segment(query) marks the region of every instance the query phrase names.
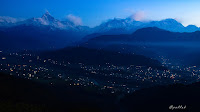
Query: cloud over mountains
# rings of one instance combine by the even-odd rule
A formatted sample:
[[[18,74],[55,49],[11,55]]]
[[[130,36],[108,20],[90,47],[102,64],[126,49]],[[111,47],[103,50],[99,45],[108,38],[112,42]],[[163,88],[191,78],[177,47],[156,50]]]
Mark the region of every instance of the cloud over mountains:
[[[82,25],[82,19],[79,17],[72,14],[69,14],[69,16],[68,14],[66,18],[73,23],[78,26],[78,25]]]
[[[138,12],[134,12],[130,17],[131,19],[137,21],[141,21],[145,20],[145,16],[146,16],[144,11],[136,11]]]

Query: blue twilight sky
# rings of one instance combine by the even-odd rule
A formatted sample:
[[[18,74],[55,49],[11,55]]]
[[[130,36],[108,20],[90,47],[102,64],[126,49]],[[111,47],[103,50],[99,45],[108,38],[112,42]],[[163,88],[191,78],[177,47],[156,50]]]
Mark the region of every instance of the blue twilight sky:
[[[67,17],[67,15],[72,15],[82,20],[83,25],[87,25],[92,27],[98,25],[103,22],[109,19],[118,18],[125,18],[131,15],[133,15],[135,19],[143,21],[146,20],[159,20],[167,18],[173,18],[177,20],[185,25],[192,24],[196,24],[194,25],[200,26],[200,0],[0,0],[0,16],[8,16],[18,18],[25,18],[23,19],[34,17],[40,17],[47,9],[51,14],[53,16],[59,19],[63,19]]]

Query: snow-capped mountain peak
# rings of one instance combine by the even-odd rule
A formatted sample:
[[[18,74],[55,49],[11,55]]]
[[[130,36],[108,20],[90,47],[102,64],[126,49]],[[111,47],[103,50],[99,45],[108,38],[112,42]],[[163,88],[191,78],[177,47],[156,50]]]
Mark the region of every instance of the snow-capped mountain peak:
[[[41,16],[43,17],[38,18],[34,18],[28,19],[21,24],[31,25],[38,26],[44,25],[47,26],[51,26],[57,28],[64,29],[66,27],[62,22],[57,19],[56,19],[52,16],[51,15],[48,11],[46,13]]]
[[[16,23],[17,21],[17,19],[15,18],[4,16],[0,16],[0,22],[3,23],[3,22],[6,23]]]
[[[110,20],[96,27],[96,32],[109,32],[113,33],[113,29],[118,32],[120,33],[119,30],[121,31],[124,30],[122,33],[131,33],[141,28],[152,27],[158,27],[158,28],[174,32],[189,32],[196,31],[200,28],[196,27],[184,27],[181,23],[174,19],[171,19],[171,18],[158,21],[147,21],[145,22],[132,20],[131,18],[121,19],[115,19],[117,18]]]
[[[78,31],[76,32],[83,31],[88,31],[89,29],[89,27],[79,26],[78,26],[71,22],[67,20],[65,21],[61,21],[55,18],[47,11],[47,12],[42,15],[42,16],[38,18],[34,18],[28,19],[22,22],[18,23],[19,25],[22,24],[28,25],[31,26],[35,26],[39,27],[44,26],[50,26],[52,30],[53,29],[58,29],[65,30]]]
[[[48,11],[40,18],[47,21],[55,21],[56,20],[53,16],[52,17]]]
[[[17,23],[18,22],[22,21],[24,19],[19,19],[11,17],[5,16],[0,16],[0,26],[11,26]]]

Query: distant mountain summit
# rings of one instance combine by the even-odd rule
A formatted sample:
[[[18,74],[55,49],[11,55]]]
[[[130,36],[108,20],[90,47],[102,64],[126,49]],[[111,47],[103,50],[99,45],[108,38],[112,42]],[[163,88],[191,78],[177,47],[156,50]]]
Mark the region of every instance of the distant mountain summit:
[[[109,20],[94,28],[95,32],[99,33],[112,34],[116,34],[131,33],[138,29],[143,27],[144,23],[139,21],[132,20],[128,18],[126,19],[119,19],[116,18]]]
[[[49,26],[53,28],[56,28],[64,30],[72,30],[77,32],[78,31],[83,31],[87,32],[91,29],[89,27],[85,26],[78,26],[71,22],[67,20],[63,21],[61,21],[57,19],[56,19],[47,11],[46,13],[41,16],[43,17],[38,18],[34,18],[28,19],[24,21],[18,23],[18,25],[22,25],[22,24],[26,25],[39,26],[39,27],[42,26]]]
[[[185,27],[180,23],[178,22],[174,19],[164,19],[166,20],[157,21],[153,21],[149,23],[146,25],[144,26],[153,27],[158,27],[158,28],[174,32],[190,32],[188,31],[187,31]]]
[[[54,21],[55,20],[54,16],[53,18],[47,10],[46,12],[41,18],[47,21]]]
[[[64,28],[64,26],[60,21],[56,19],[52,16],[51,16],[49,12],[47,12],[40,18],[35,18],[27,19],[27,20],[22,22],[21,24],[32,25],[37,26],[44,25],[48,26],[46,25],[51,26],[57,28]]]
[[[199,28],[197,26],[193,25],[188,25],[186,28],[187,31],[190,32],[194,32],[199,30]]]
[[[110,34],[116,34],[131,33],[139,29],[149,27],[158,27],[158,28],[173,32],[192,32],[200,30],[199,28],[193,25],[189,25],[188,27],[185,27],[179,22],[174,19],[166,19],[159,21],[151,21],[145,22],[133,20],[129,18],[123,19],[119,19],[113,18],[115,19],[109,20],[96,27],[95,28],[95,32],[99,33]]]
[[[0,27],[7,27],[15,25],[17,22],[22,21],[22,19],[18,19],[10,17],[4,16],[0,16]]]

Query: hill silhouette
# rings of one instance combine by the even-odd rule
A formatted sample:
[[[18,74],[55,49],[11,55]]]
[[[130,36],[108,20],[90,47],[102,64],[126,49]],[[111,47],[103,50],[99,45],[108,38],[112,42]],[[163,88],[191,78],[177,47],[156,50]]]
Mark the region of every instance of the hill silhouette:
[[[65,62],[76,63],[76,64],[81,63],[88,65],[106,65],[106,63],[112,64],[115,65],[127,65],[125,66],[134,65],[146,66],[157,67],[161,67],[162,69],[160,62],[156,60],[151,59],[141,55],[127,54],[125,54],[117,52],[113,52],[101,50],[91,49],[80,47],[75,47],[73,48],[66,48],[54,51],[47,52],[42,55],[46,57],[47,58],[51,58],[53,59],[65,61]]]
[[[189,85],[177,84],[165,86],[160,86],[144,89],[137,91],[134,93],[125,97],[125,98],[121,100],[121,104],[124,110],[128,111],[129,112],[137,111],[142,112],[148,112],[146,111],[153,112],[173,112],[169,108],[169,106],[173,105],[176,106],[182,105],[183,107],[186,106],[186,109],[178,109],[173,110],[173,111],[177,112],[198,112],[200,111],[199,106],[200,102],[199,104],[200,98],[199,99],[200,89],[200,82]]]

